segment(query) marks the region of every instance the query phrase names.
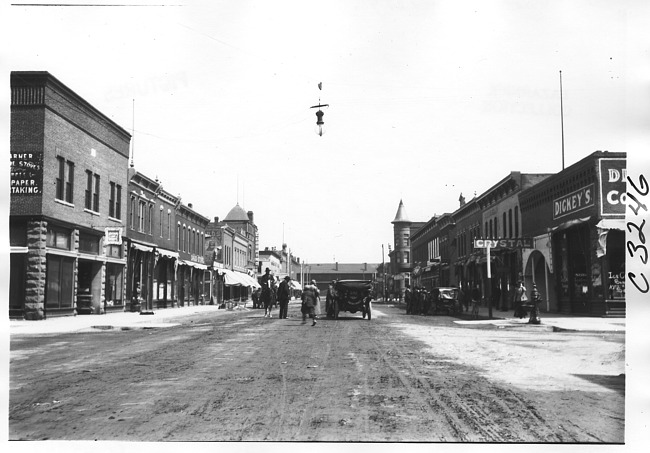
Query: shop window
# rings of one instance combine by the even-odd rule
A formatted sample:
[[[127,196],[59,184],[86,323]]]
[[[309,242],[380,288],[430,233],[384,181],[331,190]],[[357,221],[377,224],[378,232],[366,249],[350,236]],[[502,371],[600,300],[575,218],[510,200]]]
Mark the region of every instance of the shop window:
[[[27,246],[27,225],[23,222],[10,222],[10,246]]]
[[[95,254],[95,255],[99,254],[99,238],[95,236],[89,234],[83,233],[79,233],[79,251],[86,253]]]
[[[118,245],[112,244],[113,245],[108,245],[106,248],[106,255],[109,257],[118,258],[122,258],[123,251],[123,247],[122,245]]]
[[[48,247],[56,248],[66,250],[70,250],[70,237],[71,231],[61,228],[52,226],[48,228],[46,238],[46,243]]]
[[[46,302],[45,300],[46,309],[51,309],[72,308],[73,302],[74,258],[52,255],[47,255],[46,290]]]
[[[607,257],[609,270],[606,279],[608,286],[607,298],[611,300],[625,300],[625,231],[609,230],[607,237]]]

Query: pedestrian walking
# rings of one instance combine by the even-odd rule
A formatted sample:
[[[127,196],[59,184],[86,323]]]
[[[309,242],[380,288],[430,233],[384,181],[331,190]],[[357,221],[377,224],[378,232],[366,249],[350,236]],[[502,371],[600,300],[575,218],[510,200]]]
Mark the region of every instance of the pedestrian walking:
[[[412,312],[412,300],[410,288],[407,286],[405,290],[404,296],[406,307],[406,314],[411,314]]]
[[[308,316],[313,320],[312,326],[315,326],[317,322],[316,319],[316,307],[319,302],[319,293],[318,289],[314,280],[312,280],[310,284],[306,285],[303,289],[302,296],[301,295],[302,303],[301,310],[303,319],[302,321],[304,325]]]
[[[539,304],[542,302],[541,295],[537,288],[536,284],[533,284],[532,293],[531,291],[532,306],[530,316],[528,323],[533,324],[540,324],[541,320],[539,314]]]
[[[326,314],[329,316],[331,313],[332,306],[334,301],[335,288],[336,280],[332,280],[331,284],[328,287],[326,295]]]
[[[468,310],[468,304],[466,298],[466,294],[463,288],[465,285],[461,283],[458,290],[457,299],[459,303],[461,312],[463,311],[467,312]]]
[[[279,319],[286,319],[288,312],[288,307],[290,296],[290,289],[289,285],[291,280],[291,276],[286,276],[280,283],[278,287],[277,294],[277,298],[279,305],[280,312],[279,313]]]
[[[519,280],[517,288],[515,289],[514,300],[514,317],[524,318],[527,314],[526,310],[525,310],[522,305],[529,300],[526,294],[526,289],[524,285],[522,280]]]
[[[261,279],[261,295],[262,303],[265,309],[265,313],[264,317],[271,317],[272,305],[272,294],[273,290],[272,287],[274,280],[273,276],[270,273],[270,269],[267,267],[264,274]]]

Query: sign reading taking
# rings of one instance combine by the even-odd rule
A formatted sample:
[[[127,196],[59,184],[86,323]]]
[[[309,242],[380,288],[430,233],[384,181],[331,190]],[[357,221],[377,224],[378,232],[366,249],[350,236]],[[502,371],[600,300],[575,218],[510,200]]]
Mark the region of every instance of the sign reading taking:
[[[42,191],[43,170],[42,165],[42,154],[38,153],[11,153],[11,180],[10,184],[11,190],[11,194],[30,195],[40,195]]]
[[[474,239],[474,248],[489,248],[493,250],[503,248],[513,248],[517,249],[528,248],[533,248],[533,238],[514,238],[512,239]]]

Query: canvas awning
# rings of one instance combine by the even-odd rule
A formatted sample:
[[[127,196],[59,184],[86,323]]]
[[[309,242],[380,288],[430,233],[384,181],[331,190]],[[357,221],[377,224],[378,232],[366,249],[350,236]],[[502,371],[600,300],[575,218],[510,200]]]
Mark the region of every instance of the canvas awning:
[[[144,252],[151,252],[153,251],[153,247],[137,243],[138,242],[131,242],[131,247]]]
[[[290,286],[292,289],[302,291],[303,288],[302,288],[301,284],[297,281],[291,280],[290,282]]]
[[[166,257],[174,259],[178,259],[180,255],[176,252],[160,248],[156,248],[156,252],[160,255]]]
[[[599,258],[607,254],[607,236],[610,230],[625,230],[625,226],[626,222],[625,219],[601,219],[597,225],[598,231],[598,244],[596,250],[596,254],[598,258]]]

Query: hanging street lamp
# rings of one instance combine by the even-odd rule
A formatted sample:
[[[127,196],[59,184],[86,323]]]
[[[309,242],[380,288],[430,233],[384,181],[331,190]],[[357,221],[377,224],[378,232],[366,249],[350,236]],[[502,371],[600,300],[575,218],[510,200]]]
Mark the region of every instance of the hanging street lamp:
[[[324,132],[324,123],[323,119],[324,113],[321,109],[323,107],[329,107],[329,104],[320,104],[320,96],[318,105],[312,106],[309,108],[316,108],[320,109],[316,113],[317,118],[316,127],[316,133],[320,136],[322,136]],[[318,83],[319,90],[322,90],[322,82]]]

